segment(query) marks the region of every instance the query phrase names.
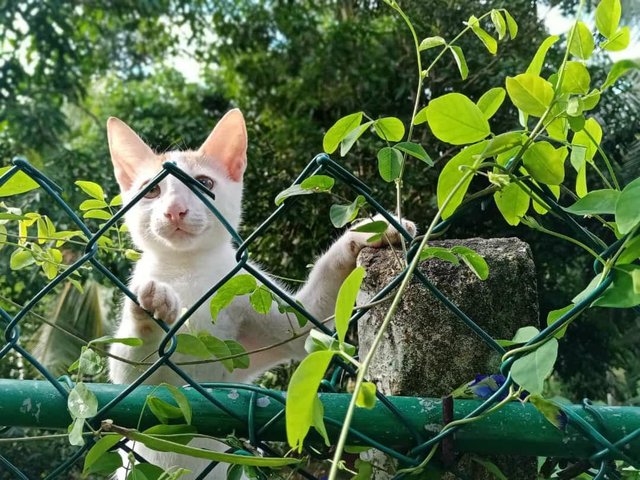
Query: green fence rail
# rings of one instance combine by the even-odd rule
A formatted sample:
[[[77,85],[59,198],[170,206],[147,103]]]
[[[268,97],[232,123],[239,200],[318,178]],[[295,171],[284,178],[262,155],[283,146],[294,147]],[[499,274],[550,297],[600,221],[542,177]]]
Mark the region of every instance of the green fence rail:
[[[96,428],[105,419],[117,418],[126,427],[135,427],[149,388],[142,383],[161,366],[169,367],[185,380],[185,391],[192,403],[195,422],[205,433],[222,434],[231,429],[243,433],[250,443],[268,455],[273,451],[265,441],[283,439],[283,394],[250,385],[198,384],[171,359],[176,346],[175,335],[192,313],[206,301],[230,278],[239,272],[250,273],[274,293],[323,332],[332,333],[285,292],[248,263],[251,245],[279,218],[295,205],[299,197],[289,197],[245,240],[233,229],[218,211],[210,193],[172,163],[165,163],[161,172],[131,201],[94,233],[62,199],[61,189],[25,160],[18,158],[13,161],[13,167],[0,177],[0,187],[21,171],[32,178],[50,198],[52,207],[61,209],[89,240],[83,255],[46,285],[14,316],[0,308],[0,324],[4,324],[4,342],[0,346],[0,361],[10,352],[18,354],[42,375],[46,381],[0,380],[0,425],[0,436],[12,426],[64,427],[68,424],[67,397],[73,384],[68,377],[57,379],[21,344],[20,323],[45,296],[82,266],[90,265],[135,302],[135,295],[98,259],[98,240],[144,195],[168,175],[178,178],[202,201],[227,229],[238,246],[235,267],[171,327],[158,320],[166,335],[159,347],[159,358],[128,387],[95,384],[91,387],[99,398],[99,411],[89,422]],[[354,442],[373,446],[396,458],[403,467],[420,465],[434,445],[450,437],[459,452],[532,454],[582,459],[578,469],[571,467],[576,474],[583,472],[595,478],[620,478],[614,459],[635,467],[640,467],[640,409],[628,407],[596,407],[587,402],[582,405],[561,406],[568,423],[566,431],[557,430],[529,405],[511,404],[476,423],[457,426],[435,434],[424,426],[442,425],[442,409],[439,400],[384,396],[378,391],[376,407],[371,411],[358,411],[349,433]],[[409,261],[418,251],[407,231],[372,197],[369,187],[324,154],[314,157],[293,184],[298,184],[311,175],[322,174],[331,176],[365,198],[370,206],[401,232],[410,244],[407,253]],[[484,401],[454,400],[454,419],[479,417],[497,403],[514,383],[508,372],[519,354],[515,354],[504,361],[500,369],[506,380],[500,388]],[[551,211],[577,233],[585,243],[606,258],[619,242],[603,249],[602,242],[566,213],[545,188],[529,182],[528,186],[550,206]],[[596,289],[525,345],[544,343],[599,297],[612,281],[610,272]],[[491,348],[501,355],[506,351],[487,333],[437,289],[418,268],[414,276]],[[322,399],[325,404],[325,420],[332,436],[341,424],[349,395],[324,393]],[[90,439],[70,456],[51,468],[46,479],[65,478],[65,472],[82,459],[93,443]],[[351,366],[334,359],[335,368],[343,374],[334,376],[324,384],[327,390],[340,389],[338,377],[356,374]],[[20,468],[0,453],[0,467],[12,478],[26,479]],[[401,282],[406,274],[406,269],[374,297],[373,301],[384,297]],[[478,197],[436,228],[440,231],[483,198]],[[24,399],[40,402],[40,414],[37,418],[23,408]],[[239,400],[231,403],[225,394],[231,387],[240,393]],[[270,398],[269,408],[255,408],[259,397]],[[350,321],[355,322],[366,313],[367,308],[359,308]],[[204,478],[216,464],[212,462],[197,478]],[[316,477],[298,467],[297,474],[310,479]]]

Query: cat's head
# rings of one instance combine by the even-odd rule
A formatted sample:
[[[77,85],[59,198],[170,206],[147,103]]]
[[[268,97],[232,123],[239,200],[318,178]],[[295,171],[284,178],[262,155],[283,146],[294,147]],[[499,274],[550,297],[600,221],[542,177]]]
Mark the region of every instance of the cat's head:
[[[243,174],[246,166],[247,134],[244,119],[241,112],[236,109],[228,112],[219,122],[199,149],[195,151],[173,151],[160,154],[155,153],[135,132],[119,119],[112,117],[107,122],[108,141],[116,179],[120,187],[123,200],[126,204],[137,193],[162,169],[162,162],[173,162],[184,171],[198,180],[215,194],[214,205],[236,230],[240,222]],[[140,250],[164,254],[179,252],[191,252],[210,249],[230,240],[228,232],[209,209],[194,194],[186,185],[172,175],[168,175],[126,214],[126,223],[134,242]]]

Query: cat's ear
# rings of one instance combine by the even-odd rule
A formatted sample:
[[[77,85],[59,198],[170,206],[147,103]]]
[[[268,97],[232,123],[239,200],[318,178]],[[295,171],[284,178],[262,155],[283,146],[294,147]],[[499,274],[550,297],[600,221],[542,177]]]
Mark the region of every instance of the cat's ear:
[[[241,180],[246,167],[247,157],[247,133],[244,118],[239,109],[233,109],[226,113],[222,119],[220,120],[198,151],[199,152],[215,160],[216,164],[223,167],[231,179],[237,182]]]
[[[129,190],[135,178],[142,169],[148,169],[150,164],[159,162],[158,158],[151,149],[132,129],[119,119],[114,117],[110,117],[107,122],[107,130],[108,142],[116,179],[122,191]]]

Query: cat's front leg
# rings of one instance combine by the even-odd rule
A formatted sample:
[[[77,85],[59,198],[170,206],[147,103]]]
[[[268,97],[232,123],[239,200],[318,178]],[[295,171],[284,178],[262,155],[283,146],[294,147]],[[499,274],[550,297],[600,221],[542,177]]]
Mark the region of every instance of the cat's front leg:
[[[175,291],[167,284],[154,280],[150,280],[132,287],[132,292],[135,293],[138,299],[139,305],[128,298],[125,303],[125,307],[128,311],[134,323],[134,327],[138,337],[143,339],[147,336],[163,332],[156,323],[149,315],[150,312],[157,319],[162,320],[169,325],[173,324],[178,317],[180,310],[180,301]]]
[[[153,280],[149,280],[139,283],[134,283],[129,287],[137,297],[139,305],[128,298],[124,301],[122,316],[116,335],[118,338],[135,337],[140,338],[143,342],[142,346],[134,347],[119,343],[114,343],[111,347],[110,352],[114,357],[109,358],[109,375],[112,383],[125,384],[132,383],[147,367],[134,364],[143,360],[151,361],[157,357],[156,353],[159,343],[164,336],[164,332],[151,317],[150,314],[170,325],[178,318],[181,306],[178,296],[169,285]],[[163,380],[161,372],[157,370],[154,375],[146,380],[146,383],[158,383]]]
[[[369,233],[352,231],[356,228],[370,222],[384,220],[381,215],[377,215],[372,219],[359,222],[346,232],[319,258],[311,272],[305,285],[298,293],[296,297],[307,309],[311,313],[320,320],[328,317],[334,313],[336,299],[339,289],[343,282],[356,266],[356,259],[361,250],[366,247],[378,248],[387,245],[401,245],[401,235],[391,224],[379,240],[372,242],[366,241],[373,235]],[[415,236],[417,229],[413,222],[403,220],[402,224],[411,236]]]

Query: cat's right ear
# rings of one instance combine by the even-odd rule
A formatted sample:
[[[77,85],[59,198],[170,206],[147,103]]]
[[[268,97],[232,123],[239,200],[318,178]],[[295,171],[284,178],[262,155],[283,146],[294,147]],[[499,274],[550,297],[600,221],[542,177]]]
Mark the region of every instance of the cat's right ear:
[[[114,173],[117,181],[122,191],[128,191],[131,187],[134,180],[141,169],[147,169],[150,162],[157,162],[158,158],[151,149],[133,130],[122,121],[115,117],[110,117],[107,122],[107,132],[109,148],[114,169]]]

